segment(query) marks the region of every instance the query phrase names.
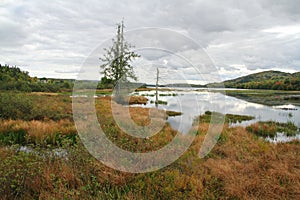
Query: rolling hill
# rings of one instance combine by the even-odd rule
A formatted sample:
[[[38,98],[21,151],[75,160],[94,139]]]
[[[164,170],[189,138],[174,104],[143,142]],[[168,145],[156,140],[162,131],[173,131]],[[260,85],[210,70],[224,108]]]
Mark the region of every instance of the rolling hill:
[[[222,87],[224,84],[225,88],[230,88],[253,89],[262,89],[285,90],[300,90],[300,72],[292,73],[287,73],[278,71],[272,71],[274,70],[269,71],[266,71],[248,75],[247,76],[243,76],[235,79],[225,81],[221,83],[214,83],[208,84],[205,86],[215,88]]]

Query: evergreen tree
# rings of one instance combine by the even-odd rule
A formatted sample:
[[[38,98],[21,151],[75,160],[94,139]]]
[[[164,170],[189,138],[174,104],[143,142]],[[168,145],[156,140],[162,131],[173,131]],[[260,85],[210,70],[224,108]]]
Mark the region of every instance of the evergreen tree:
[[[104,70],[102,72],[104,75],[103,80],[104,78],[107,83],[108,80],[115,86],[119,80],[122,80],[123,82],[127,82],[129,77],[137,82],[137,78],[135,74],[134,75],[133,67],[130,63],[132,60],[141,56],[136,53],[130,50],[133,46],[129,44],[129,43],[125,41],[123,32],[124,26],[123,20],[120,24],[117,24],[117,33],[116,38],[112,40],[113,44],[109,49],[105,49],[106,53],[103,57],[100,57],[101,63],[100,67]]]

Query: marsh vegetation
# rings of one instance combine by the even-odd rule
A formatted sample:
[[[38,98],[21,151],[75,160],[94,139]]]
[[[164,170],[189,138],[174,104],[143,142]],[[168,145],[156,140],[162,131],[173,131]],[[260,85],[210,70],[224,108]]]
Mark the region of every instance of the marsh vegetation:
[[[86,150],[80,140],[72,120],[71,99],[68,95],[59,94],[55,95],[44,94],[10,93],[3,92],[1,100],[7,104],[0,108],[9,114],[1,116],[0,124],[0,195],[2,199],[126,199],[246,199],[250,198],[267,199],[297,199],[300,187],[299,170],[298,166],[300,147],[299,141],[284,143],[272,144],[259,137],[250,130],[243,127],[229,127],[229,122],[252,119],[248,116],[226,115],[226,122],[217,144],[213,149],[204,159],[200,159],[197,154],[209,125],[209,116],[213,112],[206,112],[199,127],[193,125],[190,131],[196,131],[197,135],[191,147],[175,162],[159,171],[142,174],[132,174],[116,171],[105,166],[91,156]],[[120,130],[113,120],[111,109],[111,98],[105,97],[95,98],[98,119],[108,138],[123,149],[136,152],[146,152],[160,148],[172,140],[177,132],[167,123],[158,134],[148,139],[140,139],[132,137]],[[130,107],[130,112],[134,121],[142,126],[150,122],[149,113],[150,108]],[[65,156],[35,152],[44,152],[59,147],[66,151]],[[29,147],[35,151],[24,152],[19,149],[25,146]],[[20,109],[15,110],[11,103],[20,105]],[[282,124],[272,123],[269,128],[273,130],[272,126],[277,126]]]
[[[133,174],[117,171],[107,167],[91,156],[84,146],[76,130],[72,115],[72,98],[70,91],[63,91],[59,93],[41,92],[0,91],[0,195],[1,199],[283,199],[298,199],[300,184],[299,174],[300,145],[299,140],[294,140],[284,143],[270,143],[263,138],[268,137],[275,137],[279,131],[290,137],[299,134],[299,127],[296,120],[299,119],[297,92],[284,93],[284,97],[279,97],[280,101],[293,103],[295,110],[285,110],[259,104],[250,103],[231,97],[226,98],[227,104],[223,100],[224,95],[217,92],[171,90],[167,88],[160,89],[159,100],[167,103],[159,104],[157,109],[153,103],[155,90],[149,88],[144,91],[139,87],[132,97],[128,97],[128,102],[136,105],[128,107],[133,121],[140,126],[147,126],[151,121],[151,113],[154,111],[162,114],[168,121],[157,134],[148,138],[137,138],[129,135],[120,128],[114,119],[111,106],[115,105],[121,109],[123,105],[116,103],[111,97],[112,89],[97,90],[93,93],[97,117],[107,137],[115,144],[121,148],[132,152],[147,152],[160,149],[174,139],[177,134],[181,134],[174,124],[178,124],[180,119],[183,126],[187,125],[187,132],[195,135],[194,141],[190,147],[180,158],[170,165],[158,171],[140,174]],[[198,152],[205,138],[210,125],[212,115],[222,116],[225,120],[225,124],[214,148],[202,160],[198,156]],[[258,97],[262,99],[273,95],[278,95],[278,91],[243,91],[228,91],[229,96],[235,93],[250,101]],[[216,105],[222,104],[228,108],[227,113],[205,104],[210,97],[215,98]],[[199,112],[194,105],[202,105],[203,111]],[[189,102],[196,96],[198,101],[194,104]],[[180,101],[183,109],[177,109]],[[197,121],[196,125],[191,123],[191,119]],[[273,117],[277,120],[265,120]]]

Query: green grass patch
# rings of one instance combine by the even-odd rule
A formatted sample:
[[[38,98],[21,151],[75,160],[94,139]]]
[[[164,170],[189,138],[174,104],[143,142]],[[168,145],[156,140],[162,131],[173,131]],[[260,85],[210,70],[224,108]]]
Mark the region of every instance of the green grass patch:
[[[20,130],[10,131],[6,133],[0,133],[0,144],[7,145],[12,145],[17,144],[24,145],[26,142],[26,131],[22,129],[18,129]]]
[[[112,91],[100,90],[96,90],[95,94],[98,95],[112,95]]]
[[[206,111],[203,115],[200,115],[200,122],[203,123],[210,123],[212,119],[212,115],[213,116],[217,119],[221,119],[223,116],[226,123],[235,123],[239,122],[239,123],[243,121],[248,121],[256,118],[252,116],[243,115],[227,114],[225,115],[221,113],[217,112]]]
[[[226,122],[232,123],[236,123],[238,122],[240,123],[244,121],[249,121],[255,119],[255,117],[251,116],[243,115],[227,114],[225,116]]]
[[[268,137],[275,138],[278,132],[284,133],[287,136],[295,136],[298,132],[299,134],[299,129],[295,124],[291,122],[283,123],[271,121],[268,121],[264,122],[258,122],[249,126],[245,127],[247,131],[255,134],[256,135],[264,137]]]
[[[169,116],[178,116],[182,115],[182,112],[172,111],[166,111],[166,114]]]
[[[154,97],[156,95],[152,94],[143,94],[140,96],[145,96]]]
[[[174,93],[170,94],[159,94],[159,96],[178,96],[178,94]]]
[[[158,100],[158,104],[165,105],[167,105],[167,101]],[[156,102],[152,100],[149,102],[152,103],[152,104]]]

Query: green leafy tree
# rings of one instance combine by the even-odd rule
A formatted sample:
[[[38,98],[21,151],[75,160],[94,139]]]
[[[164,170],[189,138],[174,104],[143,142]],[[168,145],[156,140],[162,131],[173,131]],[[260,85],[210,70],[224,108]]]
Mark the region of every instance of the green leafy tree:
[[[123,32],[124,26],[123,20],[120,24],[117,24],[117,33],[116,38],[112,40],[114,44],[110,48],[104,49],[107,53],[102,57],[100,57],[101,63],[100,67],[104,70],[101,72],[105,75],[103,78],[105,82],[110,82],[115,86],[120,79],[123,82],[127,82],[129,77],[130,78],[137,82],[137,78],[133,70],[133,66],[129,63],[140,55],[130,50],[133,46],[126,42]]]

